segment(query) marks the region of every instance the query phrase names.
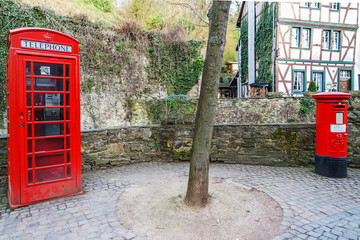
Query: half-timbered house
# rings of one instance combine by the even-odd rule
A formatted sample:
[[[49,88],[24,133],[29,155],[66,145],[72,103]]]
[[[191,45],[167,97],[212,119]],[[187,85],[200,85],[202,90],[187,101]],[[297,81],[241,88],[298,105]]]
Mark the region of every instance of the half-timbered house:
[[[310,81],[315,81],[318,91],[346,91],[359,89],[358,83],[354,81],[354,70],[356,49],[356,35],[358,27],[358,3],[354,2],[343,3],[343,2],[330,3],[312,2],[303,2],[299,3],[291,2],[279,2],[278,5],[276,31],[277,29],[277,42],[275,66],[275,90],[290,95],[302,94],[308,87]]]
[[[360,35],[358,32],[359,18],[359,3],[355,2],[277,2],[275,9],[276,18],[273,30],[274,36],[274,51],[273,65],[274,91],[284,93],[285,96],[301,96],[303,92],[307,91],[309,85],[311,81],[315,81],[319,92],[332,91],[340,91],[359,90],[360,82],[360,51],[358,46],[359,42],[356,37]],[[246,9],[246,2],[243,2],[238,21],[237,27],[241,26],[243,20],[247,18]],[[258,18],[261,11],[262,4],[258,3],[256,9]],[[238,45],[241,46],[240,40]]]

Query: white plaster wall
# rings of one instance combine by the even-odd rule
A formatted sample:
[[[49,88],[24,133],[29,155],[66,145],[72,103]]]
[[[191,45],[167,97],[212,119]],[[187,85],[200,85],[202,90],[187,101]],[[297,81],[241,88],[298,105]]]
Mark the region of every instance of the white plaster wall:
[[[302,51],[301,55],[302,53],[301,59],[308,60],[310,60],[310,50],[302,50]]]
[[[329,61],[330,59],[330,52],[328,51],[322,51],[322,59],[320,60],[325,61]]]
[[[321,11],[321,21],[324,22],[329,22],[329,8],[322,8]]]
[[[325,71],[325,92],[327,92],[331,90],[332,83],[331,76],[328,71]]]
[[[284,41],[289,43],[290,42],[291,34],[291,27],[289,26],[285,26],[286,28],[284,32],[285,33],[284,36]]]
[[[313,49],[312,54],[312,60],[320,60],[320,57],[321,47],[317,46],[313,46],[312,51]]]
[[[311,66],[306,66],[306,91],[308,88],[309,83],[311,80]]]
[[[306,66],[302,65],[294,65],[293,68],[295,70],[306,70]]]
[[[310,21],[310,11],[312,10],[305,8],[300,8],[300,19],[306,21]]]
[[[311,16],[311,21],[316,21],[316,22],[321,20],[320,15],[320,10],[318,11],[314,11],[316,10],[312,11]]]
[[[344,20],[343,16],[341,19],[342,19],[341,23],[349,24],[353,24],[357,22],[358,12],[357,10],[349,10],[349,11],[344,22],[343,18]],[[356,1],[350,3],[350,8],[357,8],[357,4]],[[348,6],[349,3],[342,3],[341,1],[340,5],[344,6]],[[342,13],[343,11],[345,16],[345,10],[342,10]]]
[[[359,77],[358,77],[360,73],[360,45],[359,47],[360,41],[360,30],[358,29],[356,33],[356,40],[355,55],[355,59],[354,74],[353,78],[354,82],[354,90],[360,90],[359,81]],[[358,19],[358,26],[360,23],[360,19]]]
[[[324,67],[318,66],[313,66],[312,69],[312,71],[324,71]]]
[[[279,34],[281,33],[284,37],[284,42],[286,43],[280,43],[279,41],[279,47],[278,58],[286,58],[286,56],[285,51],[288,55],[289,54],[290,44],[289,45],[290,37],[290,31],[291,33],[289,26],[283,25],[279,25]],[[280,42],[280,39],[279,40]]]
[[[286,91],[285,87],[283,83],[280,83],[278,87],[278,92],[281,92],[285,93]]]
[[[280,11],[279,18],[289,18],[293,19],[294,17],[293,13],[291,4],[293,3],[287,2],[282,2],[278,4],[280,5]],[[293,7],[294,7],[296,16],[295,17],[298,18],[298,4],[295,4],[294,2]]]
[[[300,57],[300,50],[298,49],[291,48],[290,52],[291,50],[290,58],[293,59],[299,59]]]
[[[318,44],[322,45],[321,44],[322,40],[322,30],[317,28],[313,28],[311,33],[312,35],[313,44],[317,45]]]
[[[287,77],[283,75],[285,74],[287,67],[287,65],[281,64],[279,64],[279,70],[284,77]]]
[[[354,49],[349,49],[343,61],[350,62],[351,62],[355,59],[353,57],[354,55]]]
[[[332,52],[331,60],[334,61],[340,61],[340,52]]]

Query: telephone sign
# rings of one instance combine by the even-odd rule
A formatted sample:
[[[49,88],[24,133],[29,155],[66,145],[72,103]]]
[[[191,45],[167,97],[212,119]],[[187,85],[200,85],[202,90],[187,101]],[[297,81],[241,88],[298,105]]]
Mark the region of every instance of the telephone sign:
[[[79,54],[78,41],[70,36],[52,30],[37,28],[21,28],[8,31],[7,41],[8,51],[7,72],[7,92],[8,168],[8,194],[10,206],[14,208],[49,199],[73,195],[81,193],[81,170],[80,127],[80,85]]]

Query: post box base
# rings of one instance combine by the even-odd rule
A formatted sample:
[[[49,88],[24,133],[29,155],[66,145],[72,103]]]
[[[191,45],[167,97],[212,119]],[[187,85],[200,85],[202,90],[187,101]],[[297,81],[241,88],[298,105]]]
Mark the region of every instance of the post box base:
[[[315,172],[320,175],[333,178],[343,178],[347,177],[347,157],[329,157],[317,155],[315,155]]]

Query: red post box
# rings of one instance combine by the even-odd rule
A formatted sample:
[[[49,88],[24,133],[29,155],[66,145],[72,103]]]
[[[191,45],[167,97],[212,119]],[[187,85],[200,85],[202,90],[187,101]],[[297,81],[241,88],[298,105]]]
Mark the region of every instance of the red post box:
[[[315,172],[321,175],[329,177],[340,178],[347,177],[347,101],[351,96],[351,94],[336,92],[332,93],[326,93],[316,94],[312,96],[316,101],[316,144],[315,167]]]
[[[80,89],[79,49],[77,40],[64,34],[52,30],[37,28],[22,28],[9,31],[7,39],[8,52],[7,71],[7,106],[8,172],[8,195],[10,206],[14,208],[49,199],[82,193],[81,186],[80,104]]]

